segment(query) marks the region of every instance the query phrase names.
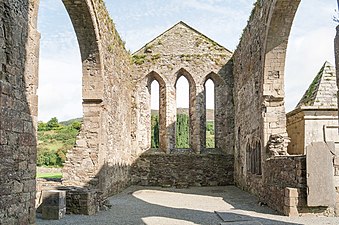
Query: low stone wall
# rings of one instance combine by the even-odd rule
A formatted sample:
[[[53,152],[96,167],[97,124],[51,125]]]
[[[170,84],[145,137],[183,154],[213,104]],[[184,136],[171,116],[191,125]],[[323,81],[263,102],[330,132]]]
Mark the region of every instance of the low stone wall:
[[[271,207],[275,209],[280,212],[288,215],[287,211],[289,206],[288,202],[285,205],[286,188],[293,188],[297,189],[298,193],[298,204],[294,206],[302,207],[306,206],[306,186],[307,188],[306,179],[306,156],[287,156],[285,157],[279,157],[267,160],[264,165],[264,169],[265,173],[263,183],[263,188],[260,195],[260,199]]]
[[[102,193],[97,190],[77,187],[65,186],[62,185],[61,181],[55,180],[54,181],[42,179],[37,179],[37,184],[36,207],[37,213],[42,213],[42,204],[44,200],[43,197],[43,192],[47,192],[53,190],[58,190],[66,192],[66,214],[74,214],[93,215],[98,212],[101,205],[104,204],[104,199],[102,199]]]
[[[234,185],[234,159],[233,155],[226,155],[221,152],[201,154],[187,153],[179,153],[167,154],[154,151],[148,151],[140,156],[133,166],[131,171],[132,177],[132,184],[144,185],[145,186],[173,186],[179,188],[184,188],[190,186],[213,186]]]

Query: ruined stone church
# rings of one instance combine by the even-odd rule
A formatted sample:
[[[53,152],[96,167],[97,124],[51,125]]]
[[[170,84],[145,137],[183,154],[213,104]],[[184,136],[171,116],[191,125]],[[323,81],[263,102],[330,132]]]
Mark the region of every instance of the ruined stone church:
[[[334,213],[339,207],[336,198],[332,158],[328,154],[320,157],[319,164],[315,164],[315,156],[319,155],[316,149],[323,149],[327,152],[335,152],[333,145],[325,142],[309,145],[307,154],[289,155],[287,150],[290,139],[287,133],[284,100],[284,67],[289,34],[300,0],[257,1],[234,54],[181,21],[130,56],[126,50],[102,0],[63,0],[74,27],[80,47],[83,71],[83,102],[84,122],[74,148],[68,154],[64,169],[63,189],[68,191],[68,201],[74,201],[75,211],[92,215],[108,196],[115,194],[132,184],[184,187],[195,186],[235,185],[258,196],[260,200],[285,215],[296,215],[317,208],[322,213]],[[36,191],[36,144],[39,35],[37,25],[38,0],[5,0],[0,3],[0,145],[1,149],[0,166],[0,224],[34,224]],[[175,137],[176,127],[176,98],[176,81],[183,76],[188,80],[190,97],[189,102],[189,123],[190,129],[188,149],[177,149]],[[160,89],[160,145],[159,149],[151,149],[150,118],[150,84],[154,81],[158,82]],[[215,83],[215,149],[206,148],[206,111],[205,82],[210,79]],[[320,197],[318,183],[326,184],[326,190]],[[317,170],[330,175],[319,178]],[[77,201],[80,195],[84,197],[84,201]]]

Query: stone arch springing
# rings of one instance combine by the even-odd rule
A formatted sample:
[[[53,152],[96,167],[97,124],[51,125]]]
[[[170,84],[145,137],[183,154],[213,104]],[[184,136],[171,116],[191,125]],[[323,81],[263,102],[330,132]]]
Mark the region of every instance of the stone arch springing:
[[[149,96],[153,95],[152,94],[151,86],[153,82],[157,82],[159,85],[159,94],[158,92],[159,100],[159,148],[164,151],[166,152],[166,131],[166,85],[164,80],[157,72],[153,71],[147,75],[147,85]],[[151,98],[148,99],[151,101]],[[151,105],[151,102],[148,103]],[[149,125],[149,129],[151,128]]]
[[[177,72],[176,73],[175,89],[176,91],[177,80],[178,82],[179,78],[183,77],[188,81],[189,87],[189,123],[189,148],[194,149],[192,150],[197,151],[198,147],[200,145],[197,140],[198,137],[199,139],[199,133],[197,133],[195,128],[197,128],[197,113],[195,109],[196,101],[196,83],[193,78],[191,74],[186,70],[182,68]],[[176,101],[178,101],[178,96],[176,96]]]
[[[263,95],[264,105],[263,111],[275,112],[274,115],[265,113],[263,120],[265,129],[263,133],[264,143],[268,142],[270,134],[277,134],[287,136],[286,127],[286,122],[284,102],[284,74],[286,54],[288,40],[294,18],[300,2],[299,0],[295,1],[284,0],[280,0],[271,5],[270,12],[267,19],[268,23],[264,45],[264,71],[262,91]],[[271,126],[271,124],[275,124],[275,126]]]

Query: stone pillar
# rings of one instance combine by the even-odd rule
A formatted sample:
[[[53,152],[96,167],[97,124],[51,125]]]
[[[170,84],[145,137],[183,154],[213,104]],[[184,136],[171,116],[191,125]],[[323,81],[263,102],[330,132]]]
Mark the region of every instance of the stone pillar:
[[[205,90],[204,85],[196,85],[194,89],[193,87],[190,94],[190,141],[191,147],[194,152],[199,154],[201,151],[204,146],[205,148],[206,138],[205,124],[206,118],[206,113],[205,94]]]
[[[167,135],[167,110],[167,102],[166,97],[167,99],[167,94],[165,84],[163,84],[159,83],[159,129],[159,147],[162,151],[167,152],[169,148],[169,143]]]
[[[336,28],[336,36],[334,40],[334,44],[335,58],[336,75],[337,79],[337,85],[339,88],[339,24]],[[338,97],[339,95],[339,90],[338,92]],[[338,102],[338,106],[339,108],[339,104]],[[338,100],[339,102],[339,97]]]
[[[286,187],[285,189],[284,202],[284,215],[291,217],[295,217],[299,215],[297,207],[298,205],[299,198],[298,189],[294,188],[290,188]]]
[[[86,101],[88,102],[83,102],[84,118],[83,124],[81,128],[80,134],[78,135],[75,147],[67,153],[67,160],[64,165],[63,170],[63,183],[66,185],[83,186],[89,184],[89,183],[95,186],[99,183],[96,177],[98,171],[103,163],[104,159],[99,160],[99,155],[101,139],[101,112],[102,104],[99,102],[90,102]]]
[[[167,154],[171,152],[170,151],[176,148],[175,141],[175,137],[176,131],[175,133],[176,115],[176,91],[174,86],[168,85],[166,87],[166,121],[165,125],[166,129],[166,137],[160,137],[165,139],[166,141],[164,145],[166,145]]]

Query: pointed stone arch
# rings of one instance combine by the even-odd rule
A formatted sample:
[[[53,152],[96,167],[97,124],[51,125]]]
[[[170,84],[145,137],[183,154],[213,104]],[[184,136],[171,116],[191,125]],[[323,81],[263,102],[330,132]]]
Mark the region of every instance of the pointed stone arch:
[[[159,94],[158,92],[159,98],[159,149],[164,152],[167,152],[167,141],[166,120],[166,111],[167,107],[166,94],[166,84],[164,78],[158,73],[154,71],[152,71],[146,76],[147,78],[147,85],[149,94],[151,95],[151,86],[152,82],[156,81],[159,85]]]
[[[77,38],[80,50],[82,63],[83,81],[83,97],[84,103],[89,102],[98,101],[102,101],[103,97],[103,73],[102,54],[100,54],[101,48],[99,45],[100,41],[100,37],[98,19],[96,14],[96,10],[91,0],[79,1],[67,0],[63,0],[64,5],[71,19]]]
[[[285,112],[284,101],[285,96],[284,85],[284,76],[286,53],[288,41],[293,21],[300,2],[300,0],[293,1],[285,0],[279,0],[272,4],[270,7],[267,20],[268,24],[266,30],[263,55],[264,60],[263,83],[263,87],[262,91],[263,95],[263,100],[265,111],[274,112],[274,115],[265,114],[263,119],[264,123],[264,127],[267,127],[263,134],[264,139],[264,143],[267,143],[270,134],[279,134],[287,137]],[[270,129],[272,123],[277,125]]]
[[[175,88],[179,78],[182,76],[186,78],[189,84],[189,141],[190,149],[197,153],[200,153],[201,144],[200,141],[201,141],[200,134],[200,117],[199,112],[197,109],[197,87],[196,82],[193,77],[186,69],[182,68],[175,73],[176,82],[175,80]]]
[[[215,85],[215,87],[219,87],[217,86],[222,85],[226,82],[219,76],[221,75],[219,75],[214,72],[211,72],[205,76],[203,84],[204,82],[204,86],[205,84],[209,79],[211,79]]]

